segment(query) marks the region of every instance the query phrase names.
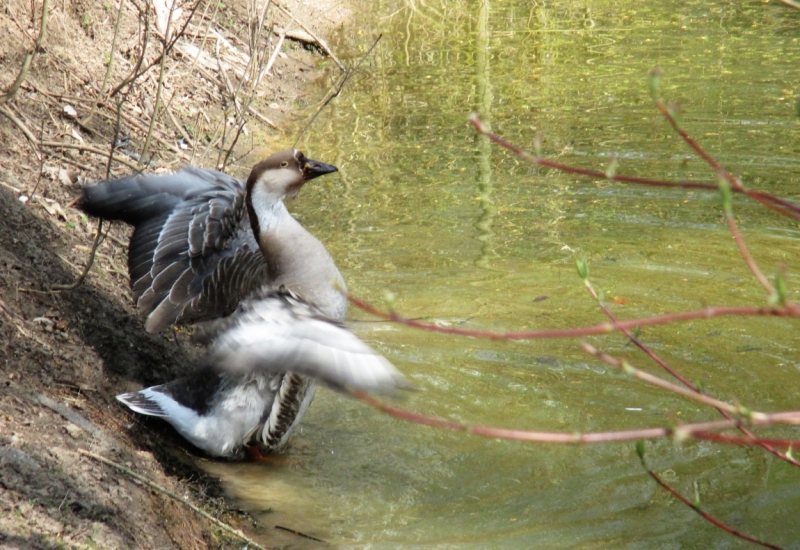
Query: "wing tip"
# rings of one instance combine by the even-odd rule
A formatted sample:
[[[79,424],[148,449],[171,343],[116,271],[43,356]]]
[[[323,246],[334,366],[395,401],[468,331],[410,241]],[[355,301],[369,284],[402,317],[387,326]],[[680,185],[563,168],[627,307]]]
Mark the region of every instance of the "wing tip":
[[[169,416],[159,404],[145,395],[142,391],[136,392],[132,392],[116,395],[116,399],[125,405],[133,411],[148,416],[165,417]]]

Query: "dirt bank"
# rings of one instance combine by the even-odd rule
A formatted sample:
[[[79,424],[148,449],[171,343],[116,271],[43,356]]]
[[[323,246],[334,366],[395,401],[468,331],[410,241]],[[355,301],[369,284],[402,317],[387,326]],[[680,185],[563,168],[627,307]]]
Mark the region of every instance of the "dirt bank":
[[[115,394],[172,379],[189,369],[199,351],[177,330],[154,336],[145,333],[131,306],[125,255],[128,229],[116,224],[99,246],[97,257],[84,283],[73,290],[54,290],[54,285],[73,282],[82,272],[92,246],[96,225],[71,206],[82,182],[104,179],[109,146],[116,138],[130,137],[130,144],[117,150],[111,174],[129,174],[143,153],[149,170],[174,168],[187,161],[206,166],[230,164],[245,148],[289,140],[277,128],[297,98],[315,99],[324,92],[318,87],[309,95],[307,83],[324,75],[317,65],[326,55],[315,37],[328,38],[348,15],[343,8],[316,3],[297,10],[287,1],[287,13],[271,6],[261,27],[242,0],[226,4],[201,2],[187,25],[194,3],[184,2],[172,36],[179,36],[161,64],[164,47],[154,12],[139,13],[136,6],[146,2],[125,2],[117,25],[119,4],[69,0],[49,3],[46,33],[17,94],[0,104],[0,476],[0,548],[219,548],[243,544],[169,495],[153,489],[86,454],[97,454],[149,479],[239,529],[269,537],[248,516],[228,508],[214,483],[191,467],[190,452],[168,428],[130,414],[113,399]],[[42,3],[6,0],[0,9],[0,92],[11,87],[40,33]],[[269,72],[264,71],[290,20],[291,34],[303,40],[284,40]],[[250,50],[261,52],[259,62],[250,64]],[[248,156],[233,173],[254,162]],[[145,152],[151,118],[156,120]],[[257,87],[251,84],[260,73],[263,78]]]

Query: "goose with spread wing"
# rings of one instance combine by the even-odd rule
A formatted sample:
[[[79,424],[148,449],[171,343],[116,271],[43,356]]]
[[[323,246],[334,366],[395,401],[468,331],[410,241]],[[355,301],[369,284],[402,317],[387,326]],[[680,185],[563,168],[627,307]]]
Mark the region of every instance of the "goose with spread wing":
[[[125,221],[135,227],[129,246],[128,264],[134,298],[147,330],[154,333],[174,324],[216,320],[215,337],[203,366],[190,376],[159,386],[121,395],[117,398],[138,413],[163,417],[194,445],[215,457],[239,457],[246,446],[269,452],[283,447],[313,398],[317,379],[335,388],[390,390],[402,382],[395,368],[342,326],[347,308],[344,281],[326,247],[289,214],[283,199],[293,198],[307,181],[337,170],[334,166],[306,158],[298,149],[279,152],[254,166],[246,183],[217,171],[187,167],[172,175],[141,174],[84,188],[80,206],[86,213],[106,219]]]

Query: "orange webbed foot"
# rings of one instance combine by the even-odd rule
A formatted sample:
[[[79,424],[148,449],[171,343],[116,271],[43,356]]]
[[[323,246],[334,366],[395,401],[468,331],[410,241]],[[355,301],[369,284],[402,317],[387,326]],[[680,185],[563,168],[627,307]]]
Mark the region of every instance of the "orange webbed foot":
[[[252,461],[271,464],[277,466],[285,465],[287,461],[286,457],[279,455],[263,452],[258,445],[250,445],[244,447],[248,459]]]

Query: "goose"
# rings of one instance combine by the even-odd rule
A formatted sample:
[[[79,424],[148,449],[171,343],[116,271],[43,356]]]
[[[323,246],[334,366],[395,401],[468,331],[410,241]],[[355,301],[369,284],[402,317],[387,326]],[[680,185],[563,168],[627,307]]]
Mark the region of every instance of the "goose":
[[[307,181],[338,170],[334,166],[307,158],[294,148],[277,153],[253,166],[246,183],[218,171],[188,167],[169,175],[140,174],[85,187],[79,205],[85,213],[108,220],[121,220],[134,226],[128,253],[130,283],[137,308],[148,332],[158,332],[174,324],[205,322],[209,349],[199,368],[190,375],[168,383],[116,396],[133,411],[165,419],[188,441],[211,456],[237,459],[247,453],[254,457],[282,449],[312,401],[318,379],[332,388],[390,392],[404,383],[397,369],[342,326],[347,309],[345,282],[325,246],[290,215],[283,200],[294,198]]]

